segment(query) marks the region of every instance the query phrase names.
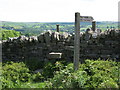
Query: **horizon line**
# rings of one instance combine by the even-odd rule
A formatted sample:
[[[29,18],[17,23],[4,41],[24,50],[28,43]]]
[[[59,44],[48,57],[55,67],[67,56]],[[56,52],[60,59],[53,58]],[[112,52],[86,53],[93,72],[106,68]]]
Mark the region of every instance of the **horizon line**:
[[[2,21],[1,19],[0,22],[16,22],[16,23],[74,23],[74,22],[70,22],[70,21],[69,22],[68,21],[52,22],[51,20],[50,22],[40,22],[40,21]],[[119,22],[119,21],[96,21],[96,22]],[[95,20],[94,20],[95,21]]]

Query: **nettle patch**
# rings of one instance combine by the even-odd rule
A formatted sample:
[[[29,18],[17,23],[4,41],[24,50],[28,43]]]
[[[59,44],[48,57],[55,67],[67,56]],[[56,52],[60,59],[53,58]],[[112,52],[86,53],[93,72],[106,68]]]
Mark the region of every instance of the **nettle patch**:
[[[67,68],[60,71],[57,71],[53,78],[46,82],[49,83],[46,87],[57,88],[119,88],[119,69],[118,69],[120,65],[120,63],[118,63],[113,61],[109,61],[95,60],[97,61],[90,60],[86,60],[84,64],[82,64],[79,66],[79,70],[75,71],[73,69],[73,64],[70,64],[66,67]]]
[[[30,72],[29,68],[27,68],[27,66],[22,62],[14,62],[16,63],[12,62],[8,62],[8,63],[3,64],[2,70],[2,74],[1,78],[2,82],[2,88],[13,88],[18,87],[19,88],[23,82],[24,83],[28,82],[41,81],[43,79],[40,73],[35,73],[37,74]]]
[[[58,61],[54,62],[49,62],[45,64],[44,63],[43,71],[40,73],[35,73],[28,68],[23,62],[11,62],[3,63],[2,70],[2,75],[0,76],[2,83],[2,88],[119,88],[119,74],[120,62],[118,62],[107,60],[106,61],[100,60],[86,60],[85,63],[79,65],[79,69],[76,71],[74,71],[73,67],[73,63],[67,64],[68,63]]]

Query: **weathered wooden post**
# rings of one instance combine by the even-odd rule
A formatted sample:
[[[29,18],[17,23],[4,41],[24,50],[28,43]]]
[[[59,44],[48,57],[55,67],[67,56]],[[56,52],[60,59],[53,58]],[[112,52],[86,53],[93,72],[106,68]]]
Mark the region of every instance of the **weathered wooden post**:
[[[56,31],[59,32],[59,24],[57,24],[56,27]]]
[[[80,60],[79,56],[80,58],[80,22],[92,22],[94,20],[92,16],[80,16],[80,14],[81,13],[77,12],[75,14],[75,30],[74,43],[74,70],[78,70],[80,61],[79,58]],[[94,28],[95,31],[96,23],[97,22],[94,22],[94,26],[93,24]]]
[[[92,21],[92,30],[95,31],[96,29],[96,21]]]
[[[74,70],[78,70],[79,66],[79,60],[80,46],[80,13],[76,12],[75,15],[75,30],[74,43]]]

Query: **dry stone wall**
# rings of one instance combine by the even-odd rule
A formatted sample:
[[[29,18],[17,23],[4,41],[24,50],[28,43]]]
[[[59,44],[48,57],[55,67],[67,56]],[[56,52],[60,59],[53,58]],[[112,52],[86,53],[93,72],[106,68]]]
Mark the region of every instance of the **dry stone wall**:
[[[50,53],[57,53],[55,58],[54,59],[61,59],[71,61],[73,60],[74,50],[74,34],[72,35],[64,32],[64,33],[53,32],[49,30],[49,31],[46,32],[41,34],[38,36],[33,36],[29,37],[21,36],[17,38],[10,39],[2,42],[2,59],[3,61],[10,60],[16,61],[27,60],[42,60],[40,61],[50,60],[54,58],[50,57]],[[109,29],[104,32],[101,32],[100,28],[95,31],[93,31],[89,29],[87,29],[85,33],[80,33],[80,60],[84,61],[86,59],[96,59],[100,58],[103,59],[107,59],[120,60],[120,31],[112,29],[114,30]],[[62,58],[57,58],[60,57]],[[59,56],[60,55],[62,56]]]

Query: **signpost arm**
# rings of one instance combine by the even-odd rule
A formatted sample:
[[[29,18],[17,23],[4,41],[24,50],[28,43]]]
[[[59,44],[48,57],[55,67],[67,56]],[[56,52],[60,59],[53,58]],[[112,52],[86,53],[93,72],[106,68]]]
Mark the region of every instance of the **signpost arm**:
[[[75,15],[75,31],[74,44],[74,70],[78,70],[79,66],[79,60],[80,46],[80,13],[76,12]]]

